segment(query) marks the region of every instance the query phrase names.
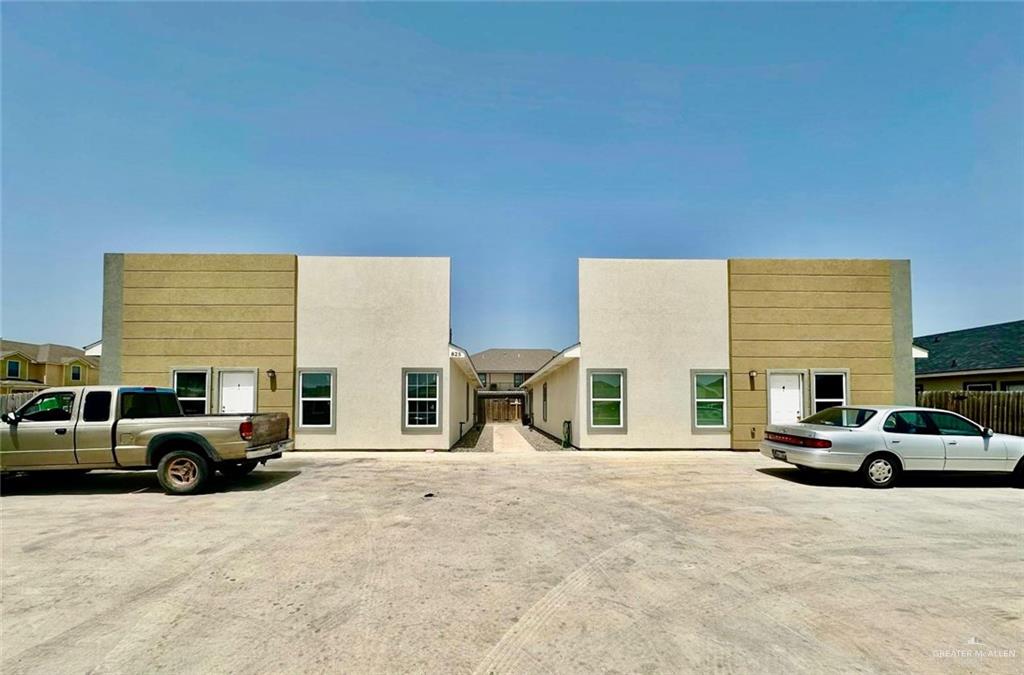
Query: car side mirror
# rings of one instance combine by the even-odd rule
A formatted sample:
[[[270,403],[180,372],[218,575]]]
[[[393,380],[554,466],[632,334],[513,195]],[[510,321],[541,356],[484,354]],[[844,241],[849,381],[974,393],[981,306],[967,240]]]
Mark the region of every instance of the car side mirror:
[[[990,428],[986,426],[983,430],[983,436],[986,437],[991,437],[994,435],[994,431]]]
[[[10,425],[16,425],[18,422],[18,418],[15,412],[8,412],[3,415],[3,421]]]

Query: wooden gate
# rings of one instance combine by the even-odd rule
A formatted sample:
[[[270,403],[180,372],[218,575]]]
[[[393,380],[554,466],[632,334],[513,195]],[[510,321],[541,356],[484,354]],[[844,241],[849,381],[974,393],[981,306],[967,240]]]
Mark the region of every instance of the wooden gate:
[[[522,408],[522,400],[517,397],[507,397],[505,398],[487,398],[483,399],[484,407],[484,418],[486,422],[515,422],[521,420]]]

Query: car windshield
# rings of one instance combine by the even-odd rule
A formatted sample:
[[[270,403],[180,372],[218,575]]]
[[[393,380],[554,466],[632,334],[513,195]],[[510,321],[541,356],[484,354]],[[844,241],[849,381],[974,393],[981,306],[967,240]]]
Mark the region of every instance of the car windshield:
[[[870,409],[839,407],[831,407],[802,420],[803,423],[838,427],[853,428],[861,427],[876,414],[875,410]]]

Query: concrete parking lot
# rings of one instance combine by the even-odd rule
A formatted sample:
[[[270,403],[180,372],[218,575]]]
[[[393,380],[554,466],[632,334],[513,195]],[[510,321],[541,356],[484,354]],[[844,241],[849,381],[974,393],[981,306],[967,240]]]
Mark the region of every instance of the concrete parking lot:
[[[1020,672],[1024,666],[1022,623],[1024,493],[1003,479],[927,476],[890,491],[868,491],[841,477],[816,482],[752,453],[624,453],[347,453],[293,454],[216,493],[180,499],[161,494],[151,473],[96,473],[70,483],[16,481],[5,484],[2,508],[2,671],[6,673],[271,672],[647,673],[708,672]]]

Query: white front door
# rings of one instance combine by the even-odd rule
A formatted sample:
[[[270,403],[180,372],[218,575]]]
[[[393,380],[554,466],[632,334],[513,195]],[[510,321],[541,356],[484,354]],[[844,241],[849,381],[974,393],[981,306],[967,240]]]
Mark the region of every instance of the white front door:
[[[220,385],[219,394],[220,412],[227,414],[246,414],[255,412],[256,402],[256,373],[251,371],[226,371],[220,373]]]
[[[770,415],[769,420],[771,424],[785,424],[798,422],[803,416],[803,376],[798,373],[771,373],[768,380],[769,390],[769,407]]]

